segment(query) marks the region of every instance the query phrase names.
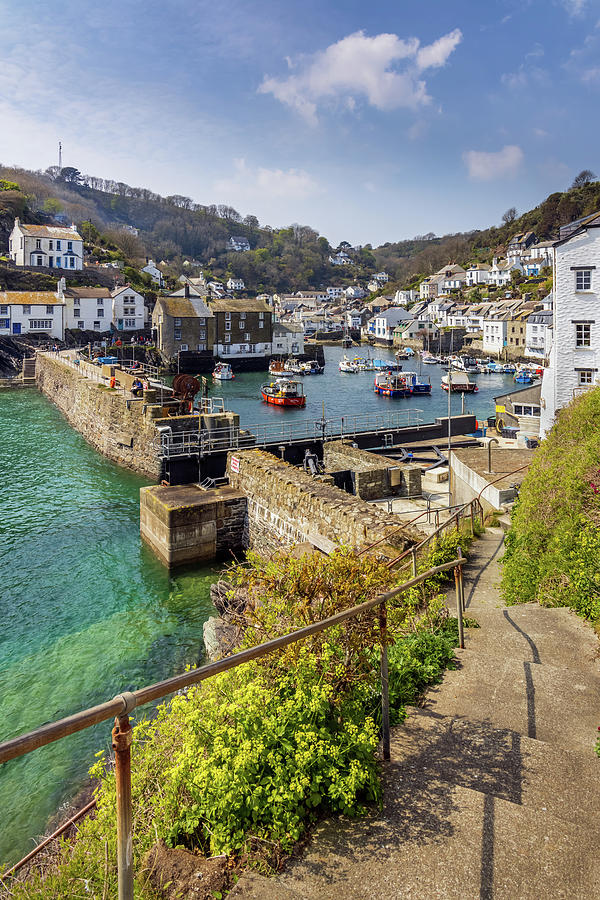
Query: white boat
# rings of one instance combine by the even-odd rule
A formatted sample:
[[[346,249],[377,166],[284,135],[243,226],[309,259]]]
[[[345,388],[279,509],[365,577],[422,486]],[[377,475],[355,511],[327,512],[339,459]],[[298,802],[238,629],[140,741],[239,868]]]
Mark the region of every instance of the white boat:
[[[213,378],[220,381],[231,380],[235,378],[235,376],[229,363],[218,362],[212,374]]]
[[[357,356],[350,358],[346,355],[339,361],[339,368],[341,372],[352,373],[374,371],[375,367],[373,362],[371,359]]]
[[[423,364],[438,364],[440,363],[440,359],[432,355],[424,355],[423,354],[422,359]]]
[[[478,387],[469,380],[468,376],[465,372],[455,371],[442,377],[441,385],[442,389],[446,391],[450,390],[453,392],[469,393],[478,391]]]

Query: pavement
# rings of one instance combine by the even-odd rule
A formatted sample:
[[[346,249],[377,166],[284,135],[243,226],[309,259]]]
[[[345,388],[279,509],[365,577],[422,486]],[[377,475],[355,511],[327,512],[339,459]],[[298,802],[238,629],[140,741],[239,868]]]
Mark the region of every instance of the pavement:
[[[600,672],[598,642],[591,628],[567,609],[546,609],[532,604],[504,607],[498,589],[504,531],[490,528],[473,546],[465,572],[465,615],[481,625],[465,631],[465,649],[457,651],[459,666],[426,693],[421,707],[410,709],[406,722],[392,730],[391,761],[383,764],[384,805],[358,821],[341,817],[323,822],[316,830],[306,852],[274,879],[251,873],[243,877],[229,897],[257,900],[381,900],[393,897],[420,900],[589,900],[600,896],[600,855],[597,850],[596,823],[600,802],[600,761],[593,752],[600,718]]]

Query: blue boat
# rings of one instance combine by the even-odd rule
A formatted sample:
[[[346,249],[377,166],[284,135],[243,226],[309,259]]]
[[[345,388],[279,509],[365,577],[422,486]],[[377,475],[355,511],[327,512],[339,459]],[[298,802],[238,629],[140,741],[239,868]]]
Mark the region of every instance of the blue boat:
[[[514,382],[522,384],[533,384],[533,379],[530,373],[521,371],[516,373],[514,377]]]
[[[407,372],[404,373],[411,390],[411,394],[418,394],[422,395],[431,394],[432,387],[430,383],[421,381],[419,379],[416,372]]]

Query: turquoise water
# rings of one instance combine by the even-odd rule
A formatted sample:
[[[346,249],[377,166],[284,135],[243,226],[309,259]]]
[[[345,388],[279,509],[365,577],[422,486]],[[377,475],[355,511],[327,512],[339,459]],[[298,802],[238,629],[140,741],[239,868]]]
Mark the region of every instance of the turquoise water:
[[[260,397],[260,385],[270,378],[265,372],[241,373],[232,381],[211,385],[211,396],[224,398],[227,406],[240,414],[242,426],[272,422],[291,422],[321,419],[324,406],[326,418],[414,408],[422,410],[423,422],[433,422],[437,416],[447,416],[448,396],[441,388],[441,377],[445,374],[438,365],[422,365],[418,359],[405,360],[401,363],[405,371],[422,371],[423,379],[431,378],[432,392],[430,396],[417,396],[395,400],[377,395],[373,391],[374,373],[348,374],[339,372],[338,363],[344,354],[367,356],[370,349],[366,346],[346,350],[335,346],[325,346],[326,365],[324,375],[305,376],[302,381],[307,399],[304,409],[286,409],[265,404]],[[468,376],[479,387],[478,393],[465,396],[465,411],[474,413],[479,420],[493,415],[495,410],[494,397],[515,387],[512,375],[484,374]],[[393,352],[373,347],[370,354],[376,358],[393,360]],[[452,415],[461,413],[461,395],[452,394]]]
[[[202,624],[213,611],[208,592],[217,570],[208,568],[181,571],[171,576],[139,540],[139,488],[148,482],[110,463],[91,448],[50,402],[34,389],[0,392],[0,470],[4,477],[0,531],[0,741],[47,722],[173,674],[202,656]],[[95,751],[110,744],[111,721],[0,766],[0,862],[18,859],[44,830],[49,817],[82,786]]]

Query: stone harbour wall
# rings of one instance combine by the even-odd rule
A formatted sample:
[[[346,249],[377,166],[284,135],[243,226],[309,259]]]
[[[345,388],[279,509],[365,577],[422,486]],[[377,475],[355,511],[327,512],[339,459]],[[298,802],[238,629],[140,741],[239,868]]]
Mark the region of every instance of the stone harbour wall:
[[[325,469],[329,472],[352,470],[354,477],[355,495],[365,500],[373,500],[391,496],[410,497],[421,496],[421,467],[415,464],[407,464],[354,447],[349,439],[326,442],[323,449]]]
[[[424,537],[416,528],[404,527],[398,531],[393,531],[403,524],[401,519],[342,491],[329,483],[310,476],[303,471],[261,450],[232,451],[228,454],[227,471],[231,487],[244,493],[248,500],[246,546],[268,555],[276,550],[287,549],[295,543],[308,543],[329,553],[340,544],[358,547],[374,542],[390,534],[389,540],[382,543],[382,551],[394,555]]]
[[[39,388],[61,411],[70,423],[91,445],[108,458],[121,465],[156,480],[160,475],[160,464],[153,446],[156,436],[156,425],[160,421],[145,415],[144,402],[136,401],[127,404],[122,394],[81,376],[78,372],[56,358],[38,354],[36,364],[36,381]]]

